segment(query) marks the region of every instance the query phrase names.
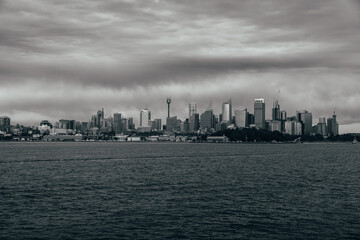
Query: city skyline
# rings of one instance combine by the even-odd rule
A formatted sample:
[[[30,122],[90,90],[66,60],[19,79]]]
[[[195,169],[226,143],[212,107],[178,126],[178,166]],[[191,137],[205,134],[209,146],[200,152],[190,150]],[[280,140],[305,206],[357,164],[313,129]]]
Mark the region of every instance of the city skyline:
[[[157,0],[153,1],[128,1],[105,3],[93,1],[60,2],[54,1],[0,1],[0,51],[4,57],[0,59],[0,115],[10,116],[13,123],[34,124],[46,119],[53,122],[62,118],[88,121],[92,112],[104,107],[106,115],[119,112],[134,119],[139,127],[139,111],[148,108],[153,116],[164,120],[168,112],[164,96],[171,96],[171,115],[183,119],[187,118],[189,103],[197,102],[197,113],[203,113],[211,101],[216,114],[221,113],[222,103],[232,98],[233,110],[242,106],[253,112],[253,98],[264,98],[267,106],[265,116],[270,120],[272,99],[278,97],[281,109],[286,109],[289,115],[294,115],[299,110],[309,110],[313,115],[313,119],[330,116],[336,111],[342,133],[360,131],[360,114],[358,110],[360,81],[358,81],[360,34],[358,30],[360,5],[358,1],[292,1],[285,3],[281,1],[264,2],[236,1],[206,1],[182,2]]]
[[[164,120],[164,124],[166,125],[166,120],[170,115],[170,118],[175,117],[182,122],[191,119],[190,113],[200,115],[210,110],[214,116],[214,117],[221,118],[221,122],[226,122],[229,124],[233,121],[238,110],[245,110],[247,114],[252,114],[256,120],[256,110],[255,106],[259,107],[259,103],[262,104],[260,112],[262,112],[260,118],[256,121],[260,121],[260,124],[255,121],[254,125],[265,130],[265,121],[296,118],[301,120],[298,114],[304,112],[308,113],[308,110],[300,109],[290,113],[287,109],[281,108],[280,110],[279,100],[276,98],[273,99],[272,105],[266,105],[266,100],[262,98],[257,98],[253,99],[253,105],[252,109],[238,104],[238,105],[233,106],[231,97],[226,101],[221,104],[215,104],[220,106],[219,111],[215,111],[211,100],[211,104],[206,107],[198,109],[198,104],[194,101],[187,103],[187,114],[189,115],[182,118],[175,113],[173,114],[169,112],[169,101],[172,102],[171,98],[167,96],[166,103],[166,115],[164,119],[157,116],[151,115],[151,109],[145,108],[139,110],[137,115],[141,115],[138,117],[129,115],[121,111],[109,113],[105,113],[104,107],[99,110],[93,109],[96,113],[95,115],[89,114],[88,120],[84,120],[75,118],[70,120],[63,120],[70,118],[62,117],[52,121],[50,119],[50,123],[57,123],[63,121],[68,121],[87,122],[95,127],[100,125],[100,119],[112,118],[114,122],[116,118],[123,119],[131,119],[134,123],[136,127],[152,127],[150,122],[159,119]],[[310,124],[311,127],[317,125],[314,123],[321,123],[321,118],[330,118],[331,114],[314,117],[315,121]],[[10,116],[4,115],[0,117],[10,117],[12,125],[19,124],[26,126],[38,126],[38,123],[24,123],[14,122]],[[274,114],[274,110],[277,111],[285,112],[285,117],[279,114]],[[224,110],[226,115],[229,114],[231,121],[224,118]],[[41,122],[48,121],[48,119],[42,119]],[[191,107],[193,105],[197,106],[195,108]],[[331,113],[335,115],[335,111]],[[342,134],[348,132],[341,132]],[[266,115],[263,115],[264,111]],[[235,122],[232,123],[236,125]]]

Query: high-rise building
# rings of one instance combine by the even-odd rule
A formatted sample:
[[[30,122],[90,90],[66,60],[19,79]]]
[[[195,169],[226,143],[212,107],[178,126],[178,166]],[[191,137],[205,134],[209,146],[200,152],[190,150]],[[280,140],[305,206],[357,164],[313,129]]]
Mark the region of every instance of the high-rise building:
[[[131,117],[129,118],[128,118],[126,122],[127,122],[127,126],[126,129],[129,130],[134,130],[135,129],[135,125],[132,117]]]
[[[272,120],[281,120],[281,116],[280,105],[279,106],[278,101],[276,98],[273,103],[272,114]]]
[[[63,119],[59,120],[60,125],[59,126],[60,129],[70,129],[74,130],[75,128],[75,120],[66,120]]]
[[[160,131],[162,130],[162,124],[161,126],[162,122],[161,119],[156,119],[153,121],[151,121],[151,130]]]
[[[180,127],[179,125],[180,129],[180,132],[185,133],[189,132],[189,121],[187,118],[184,122],[180,122]]]
[[[254,114],[248,113],[248,126],[250,126],[254,124]]]
[[[303,131],[302,134],[309,135],[312,131],[312,113],[309,112],[305,110],[301,110],[303,111],[298,111],[296,112],[296,116],[297,120],[301,122],[303,126],[302,131]]]
[[[197,113],[197,105],[194,101],[193,103],[189,103],[189,120],[193,114]]]
[[[89,126],[89,123],[87,122],[81,122],[81,131],[85,131],[88,130]]]
[[[222,122],[226,122],[230,124],[232,119],[232,103],[230,98],[228,101],[223,103],[222,106]]]
[[[199,129],[199,115],[200,114],[196,113],[192,115],[190,119],[189,124],[190,125],[189,128],[190,131],[198,131]]]
[[[168,117],[166,120],[166,130],[169,132],[177,131],[178,129],[178,121],[177,116],[173,116],[175,117]]]
[[[302,129],[303,124],[299,121],[295,118],[297,117],[291,117],[290,119],[289,117],[285,123],[285,133],[291,135],[302,135],[303,130]]]
[[[152,127],[149,125],[149,121],[151,120],[151,114],[150,109],[149,111],[146,107],[146,109],[141,110],[140,115],[140,127]]]
[[[102,107],[102,109],[97,111],[96,120],[96,127],[100,128],[101,126],[101,122],[104,118],[104,110]]]
[[[8,133],[10,132],[10,125],[11,121],[9,117],[5,116],[1,116],[3,117],[0,117],[0,131],[2,131]]]
[[[335,136],[339,134],[339,128],[338,123],[336,119],[336,115],[334,110],[334,113],[332,117],[333,118],[328,118],[327,121],[328,134],[331,135],[331,134]]]
[[[258,127],[264,129],[265,129],[265,103],[264,99],[260,98],[259,99],[255,99],[254,106],[254,124]]]
[[[268,130],[271,131],[276,131],[280,132],[282,131],[281,122],[280,120],[269,120],[271,121],[267,121],[268,125]]]
[[[201,114],[200,121],[200,128],[204,130],[206,130],[204,129],[210,130],[210,129],[215,127],[214,124],[214,116],[213,111],[212,109],[208,109],[203,113]]]
[[[324,117],[320,117],[319,120],[318,124],[315,127],[315,133],[317,134],[321,134],[319,135],[325,136],[327,135],[327,131],[326,118]]]
[[[238,108],[240,109],[236,109],[234,113],[235,113],[235,126],[239,128],[244,128],[249,126],[248,121],[248,113],[246,108]]]
[[[123,124],[122,114],[120,113],[114,113],[113,115],[114,129],[115,133],[120,133],[124,131],[125,130]]]

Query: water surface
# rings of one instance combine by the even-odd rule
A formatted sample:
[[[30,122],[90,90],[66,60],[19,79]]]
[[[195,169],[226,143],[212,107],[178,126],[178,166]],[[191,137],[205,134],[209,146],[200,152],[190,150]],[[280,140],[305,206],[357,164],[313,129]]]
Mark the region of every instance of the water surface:
[[[108,142],[52,143],[35,142],[31,143],[1,142],[0,150],[0,237],[6,239],[32,238],[43,239],[193,239],[350,239],[360,238],[360,145],[344,144],[208,144],[186,143],[112,143]]]

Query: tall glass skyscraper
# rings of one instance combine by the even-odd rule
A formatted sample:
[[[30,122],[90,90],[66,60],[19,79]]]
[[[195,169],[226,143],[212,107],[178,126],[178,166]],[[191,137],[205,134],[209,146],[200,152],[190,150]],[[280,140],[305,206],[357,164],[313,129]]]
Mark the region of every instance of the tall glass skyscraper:
[[[149,122],[151,119],[151,114],[150,110],[146,109],[142,109],[144,110],[141,110],[140,115],[140,127],[151,127],[151,124],[150,126]]]
[[[258,127],[264,129],[265,129],[265,102],[263,98],[258,98],[260,99],[255,99],[254,106],[254,124]]]
[[[279,106],[278,101],[276,98],[273,103],[272,114],[272,120],[281,120],[281,116],[280,105]]]
[[[228,101],[223,103],[222,106],[222,122],[224,122],[231,123],[232,119],[232,104],[231,99]]]
[[[305,110],[301,110],[303,111],[297,111],[296,114],[297,120],[301,122],[303,126],[302,130],[303,130],[302,134],[309,135],[312,131],[312,113],[309,112]]]
[[[189,104],[189,121],[191,117],[191,116],[196,113],[197,113],[197,104],[194,102],[190,103]]]

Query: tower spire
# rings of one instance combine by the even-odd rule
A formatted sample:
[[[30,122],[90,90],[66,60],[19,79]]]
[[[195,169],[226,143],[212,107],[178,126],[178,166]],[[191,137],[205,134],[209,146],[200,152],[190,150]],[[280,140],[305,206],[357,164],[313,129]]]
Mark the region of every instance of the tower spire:
[[[168,105],[168,118],[170,118],[170,107],[171,99],[169,96],[166,101]]]

